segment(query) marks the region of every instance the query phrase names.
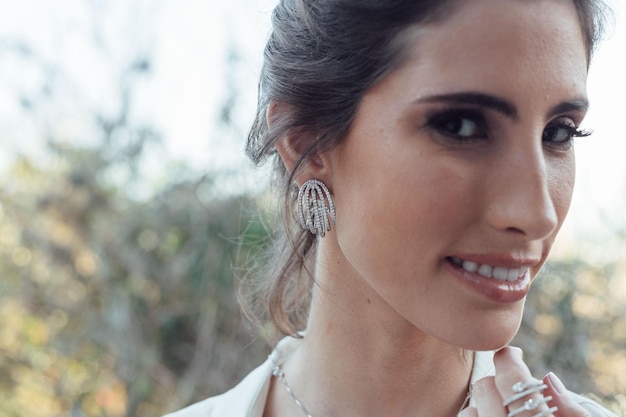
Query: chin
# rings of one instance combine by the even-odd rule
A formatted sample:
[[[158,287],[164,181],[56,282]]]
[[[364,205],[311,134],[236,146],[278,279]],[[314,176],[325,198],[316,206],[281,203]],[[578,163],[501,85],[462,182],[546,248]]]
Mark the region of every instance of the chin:
[[[461,323],[453,334],[449,334],[443,338],[447,343],[458,346],[463,349],[475,351],[490,351],[497,350],[509,344],[518,332],[521,323],[522,311],[517,312],[510,312],[504,315],[500,314],[493,314],[486,320],[477,320],[471,323]]]
[[[469,341],[463,348],[468,350],[477,351],[495,351],[500,349],[508,345],[515,335],[515,332],[509,337],[503,337],[500,335],[496,337],[492,337],[484,339],[476,340]]]
[[[488,326],[480,326],[480,328],[472,334],[468,334],[466,339],[463,344],[462,348],[477,351],[489,351],[498,350],[505,346],[507,346],[516,335],[521,322],[521,318],[513,323],[508,324],[506,323],[497,323],[500,325]]]

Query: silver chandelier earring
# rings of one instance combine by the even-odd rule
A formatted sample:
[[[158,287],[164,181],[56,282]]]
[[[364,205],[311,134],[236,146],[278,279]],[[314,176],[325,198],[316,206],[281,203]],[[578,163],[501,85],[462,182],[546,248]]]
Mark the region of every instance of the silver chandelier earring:
[[[331,194],[324,183],[315,179],[311,179],[304,183],[299,191],[298,198],[298,215],[301,225],[304,230],[308,230],[313,234],[324,237],[326,231],[331,231],[331,221],[334,226],[336,219],[336,215],[334,205]]]

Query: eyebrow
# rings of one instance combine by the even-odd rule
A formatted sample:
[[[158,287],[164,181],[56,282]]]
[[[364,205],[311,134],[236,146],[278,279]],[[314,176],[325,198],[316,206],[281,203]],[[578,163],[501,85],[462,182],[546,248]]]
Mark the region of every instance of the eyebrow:
[[[474,105],[495,110],[511,118],[516,119],[517,117],[517,108],[511,103],[498,97],[482,93],[466,92],[461,93],[456,93],[436,95],[427,96],[416,100],[416,103],[449,103],[470,105]]]
[[[460,93],[456,93],[426,96],[416,100],[415,103],[449,103],[471,105],[478,106],[494,110],[512,119],[518,119],[518,110],[514,104],[502,98],[488,94],[472,92],[464,92]],[[564,113],[586,111],[589,106],[588,100],[584,98],[579,98],[562,102],[551,108],[548,113],[549,117]]]
[[[589,107],[589,101],[584,98],[580,98],[560,103],[555,106],[549,111],[548,116],[552,117],[560,114],[572,112],[586,112]]]

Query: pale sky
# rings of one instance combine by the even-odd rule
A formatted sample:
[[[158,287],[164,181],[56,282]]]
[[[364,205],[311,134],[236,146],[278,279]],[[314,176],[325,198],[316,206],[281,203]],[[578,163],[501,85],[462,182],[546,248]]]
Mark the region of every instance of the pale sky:
[[[243,156],[244,137],[254,114],[257,84],[263,47],[269,28],[269,17],[276,0],[112,0],[105,2],[81,0],[0,0],[0,139],[6,152],[0,156],[0,164],[7,161],[11,152],[37,153],[46,130],[69,141],[89,142],[94,130],[90,116],[94,108],[112,112],[116,109],[121,64],[143,50],[152,58],[152,72],[137,83],[132,111],[133,118],[151,124],[163,133],[167,154],[199,169],[242,169],[248,179],[236,186],[254,187],[258,177]],[[584,126],[594,130],[594,136],[577,142],[578,184],[565,236],[575,236],[574,230],[591,230],[599,236],[612,231],[605,224],[626,226],[626,165],[626,132],[621,125],[626,94],[626,5],[624,0],[612,0],[617,21],[594,59],[589,79],[589,91],[592,107]],[[16,97],[39,97],[46,78],[41,66],[52,68],[54,102],[47,106],[35,106],[33,111],[25,112]],[[238,101],[234,130],[219,129],[217,121],[219,106],[234,88]],[[16,54],[14,44],[18,39],[33,48],[35,59]],[[234,68],[224,64],[228,47],[234,47],[240,56]],[[599,210],[611,220],[600,222]]]

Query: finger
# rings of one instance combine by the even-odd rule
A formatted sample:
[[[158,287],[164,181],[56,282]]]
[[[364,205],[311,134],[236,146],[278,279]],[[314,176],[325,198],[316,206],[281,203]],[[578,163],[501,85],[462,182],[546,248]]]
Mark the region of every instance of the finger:
[[[549,404],[553,397],[543,394],[548,386],[541,381],[533,378],[527,366],[524,362],[521,349],[508,347],[498,351],[494,357],[494,362],[496,369],[495,384],[501,396],[504,400],[502,404],[507,409],[507,417],[529,417],[533,416],[550,417],[558,409]]]
[[[502,398],[500,395],[496,386],[494,377],[486,377],[478,381],[474,384],[472,393],[476,406],[477,413],[479,417],[506,417],[506,412],[502,404]]]
[[[514,394],[512,386],[520,381],[526,382],[534,380],[528,368],[523,360],[523,354],[520,348],[513,347],[505,347],[496,353],[494,357],[494,362],[496,370],[495,377],[496,386],[504,399]]]
[[[550,373],[544,377],[543,380],[548,386],[544,395],[551,395],[553,398],[550,404],[557,406],[559,411],[555,414],[558,416],[577,417],[591,417],[591,414],[580,405],[571,397],[558,377],[554,373]]]

